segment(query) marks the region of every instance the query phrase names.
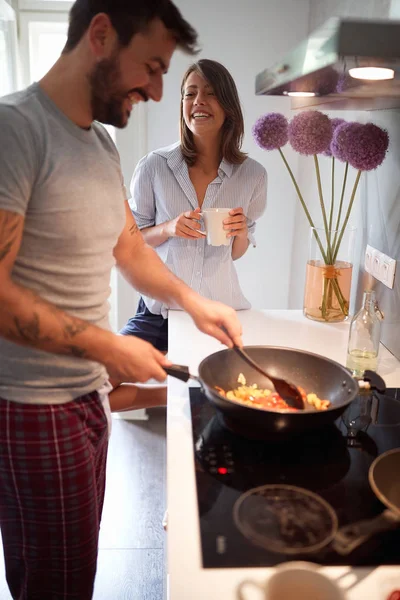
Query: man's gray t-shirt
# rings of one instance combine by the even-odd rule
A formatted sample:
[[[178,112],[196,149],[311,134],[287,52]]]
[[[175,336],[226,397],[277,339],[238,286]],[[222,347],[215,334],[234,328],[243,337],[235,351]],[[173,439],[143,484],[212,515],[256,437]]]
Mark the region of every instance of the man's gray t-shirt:
[[[12,278],[15,283],[28,288],[63,311],[103,328],[109,329],[108,319],[111,269],[115,263],[112,251],[125,224],[124,190],[118,153],[110,137],[100,124],[94,123],[90,129],[84,130],[69,120],[40,88],[37,83],[27,89],[0,100],[0,209],[24,215],[25,219],[22,243],[12,271]],[[0,397],[20,402],[37,403],[63,403],[100,388],[107,378],[106,369],[98,363],[71,356],[58,355],[15,344],[0,337]]]

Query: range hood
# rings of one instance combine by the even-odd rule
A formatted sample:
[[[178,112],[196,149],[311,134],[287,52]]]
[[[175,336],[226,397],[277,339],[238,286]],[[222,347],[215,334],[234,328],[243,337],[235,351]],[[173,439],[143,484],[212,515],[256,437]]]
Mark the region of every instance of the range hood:
[[[334,18],[328,21],[288,54],[280,61],[256,76],[256,95],[290,95],[294,93],[314,93],[315,97],[294,99],[294,106],[320,105],[325,104],[334,108],[400,108],[400,21],[386,20],[361,20]],[[364,79],[354,79],[349,73],[351,68],[370,67],[383,67],[394,71],[394,78],[382,81],[371,81]]]

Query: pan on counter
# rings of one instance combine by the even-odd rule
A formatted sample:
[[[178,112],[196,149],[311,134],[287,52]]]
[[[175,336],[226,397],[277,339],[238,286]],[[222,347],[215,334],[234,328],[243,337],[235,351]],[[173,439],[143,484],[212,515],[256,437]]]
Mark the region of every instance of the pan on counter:
[[[363,520],[339,527],[338,516],[330,504],[319,495],[309,490],[291,485],[277,484],[270,484],[251,489],[238,498],[234,506],[233,515],[236,526],[246,539],[261,547],[279,554],[292,555],[312,554],[328,546],[342,556],[347,556],[373,536],[400,527],[400,481],[397,475],[400,470],[400,447],[386,452],[375,459],[369,470],[369,480],[374,493],[387,508],[375,518]]]
[[[400,448],[396,448],[388,451],[377,457],[371,465],[369,471],[369,482],[372,489],[376,496],[386,508],[382,513],[373,519],[362,520],[343,527],[337,533],[333,546],[336,551],[343,555],[347,555],[369,538],[374,535],[400,527]]]
[[[301,387],[308,393],[315,393],[319,398],[329,400],[331,404],[327,410],[318,411],[308,406],[304,410],[294,411],[274,411],[246,405],[227,399],[217,391],[216,386],[226,391],[237,388],[239,374],[243,373],[249,386],[255,383],[261,388],[274,390],[271,382],[252,368],[231,348],[211,354],[200,363],[197,377],[190,374],[187,366],[174,365],[164,369],[168,374],[184,381],[190,378],[197,380],[206,396],[223,417],[226,424],[233,429],[263,439],[268,433],[284,437],[298,434],[333,423],[360,392],[360,388],[375,389],[382,392],[386,389],[382,379],[375,373],[367,371],[363,380],[356,380],[347,369],[338,363],[322,356],[308,352],[289,348],[268,346],[248,346],[244,348],[250,357],[273,376],[281,378]]]

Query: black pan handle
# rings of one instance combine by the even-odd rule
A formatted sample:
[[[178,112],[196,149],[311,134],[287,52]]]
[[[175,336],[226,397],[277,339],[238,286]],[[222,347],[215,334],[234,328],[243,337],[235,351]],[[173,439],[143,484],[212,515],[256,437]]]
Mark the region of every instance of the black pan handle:
[[[368,389],[376,391],[383,394],[386,390],[386,385],[383,379],[374,371],[366,370],[364,373],[363,378],[359,381],[360,389]]]
[[[175,365],[175,364],[168,367],[163,367],[164,371],[169,375],[184,382],[186,382],[191,378],[192,378],[196,379],[190,374],[188,366],[178,365]]]
[[[368,539],[375,534],[394,529],[399,526],[399,517],[394,511],[387,509],[373,519],[366,519],[341,527],[337,532],[332,543],[332,545],[336,552],[343,556],[349,554]]]

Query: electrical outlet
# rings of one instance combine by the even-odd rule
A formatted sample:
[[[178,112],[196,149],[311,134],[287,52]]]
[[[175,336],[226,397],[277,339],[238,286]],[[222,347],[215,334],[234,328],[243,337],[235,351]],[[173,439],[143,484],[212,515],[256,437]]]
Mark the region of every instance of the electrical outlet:
[[[380,272],[381,276],[381,281],[389,288],[393,289],[395,273],[396,269],[396,260],[389,258],[382,260]]]
[[[381,265],[380,258],[376,250],[373,254],[372,259],[372,273],[375,278],[380,279],[380,273]]]
[[[364,267],[366,271],[389,288],[393,288],[396,269],[396,260],[393,259],[382,253],[371,246],[367,245],[364,262]]]

